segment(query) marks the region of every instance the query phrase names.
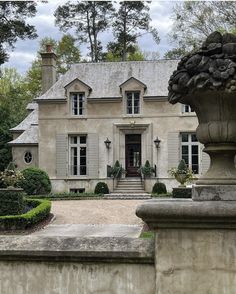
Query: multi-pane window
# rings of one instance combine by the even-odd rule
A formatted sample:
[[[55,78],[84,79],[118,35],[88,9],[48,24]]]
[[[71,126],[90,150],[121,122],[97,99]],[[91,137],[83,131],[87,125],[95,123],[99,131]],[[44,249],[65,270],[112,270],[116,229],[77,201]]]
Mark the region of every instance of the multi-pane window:
[[[181,154],[182,158],[190,169],[192,169],[193,173],[198,174],[199,172],[199,143],[197,139],[195,134],[187,133],[182,133],[181,136]]]
[[[182,112],[185,113],[193,113],[194,111],[190,106],[190,105],[183,104],[182,107]]]
[[[86,135],[74,135],[69,137],[70,155],[70,171],[71,175],[86,175],[87,171],[86,162],[86,157],[87,147],[86,143],[87,139]]]
[[[127,114],[139,114],[140,112],[140,92],[126,92],[126,100],[127,110]]]
[[[85,93],[71,93],[71,111],[73,115],[84,115],[85,109]]]

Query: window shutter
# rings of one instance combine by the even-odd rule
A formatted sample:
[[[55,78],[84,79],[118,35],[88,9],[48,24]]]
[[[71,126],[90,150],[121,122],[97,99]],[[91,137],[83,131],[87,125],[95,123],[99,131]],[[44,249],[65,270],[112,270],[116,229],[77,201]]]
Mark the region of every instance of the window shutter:
[[[180,157],[180,150],[179,152],[180,144],[179,133],[177,132],[172,132],[168,133],[168,170],[174,167],[177,167],[179,163]]]
[[[68,173],[68,135],[66,134],[57,134],[56,137],[56,175],[59,177],[66,177]]]
[[[201,173],[204,174],[207,172],[210,166],[210,157],[207,153],[203,152],[204,147],[205,146],[201,144],[200,147],[201,145]]]
[[[88,135],[87,142],[87,164],[88,176],[92,178],[96,178],[98,177],[99,167],[99,147],[98,134],[93,133],[89,133]]]

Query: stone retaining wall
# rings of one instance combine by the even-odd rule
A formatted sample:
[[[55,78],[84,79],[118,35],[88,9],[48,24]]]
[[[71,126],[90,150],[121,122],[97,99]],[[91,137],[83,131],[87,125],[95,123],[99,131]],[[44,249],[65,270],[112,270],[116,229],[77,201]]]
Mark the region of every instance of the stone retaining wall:
[[[52,237],[22,236],[8,236],[0,238],[0,293],[9,294],[18,294],[22,293],[27,294],[94,294],[98,293],[107,294],[155,294],[154,244],[153,240],[149,240],[126,238],[86,238]]]

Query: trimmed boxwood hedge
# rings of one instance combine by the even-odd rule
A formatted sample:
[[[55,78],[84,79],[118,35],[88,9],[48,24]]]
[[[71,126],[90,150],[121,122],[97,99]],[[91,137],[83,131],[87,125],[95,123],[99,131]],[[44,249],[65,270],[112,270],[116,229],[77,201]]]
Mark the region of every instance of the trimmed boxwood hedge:
[[[44,219],[49,215],[51,207],[51,202],[47,200],[27,199],[25,199],[25,205],[33,207],[34,208],[24,214],[18,215],[16,215],[0,216],[0,230],[23,230],[32,226],[36,224]]]
[[[25,194],[22,189],[18,189],[14,188],[12,189],[0,189],[0,216],[11,215],[18,215],[22,213],[23,213],[24,205],[24,199],[23,199]]]

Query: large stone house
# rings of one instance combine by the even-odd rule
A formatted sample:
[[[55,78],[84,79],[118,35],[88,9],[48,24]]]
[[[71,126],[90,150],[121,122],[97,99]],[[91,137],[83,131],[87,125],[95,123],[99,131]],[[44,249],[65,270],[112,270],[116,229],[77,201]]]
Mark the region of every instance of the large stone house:
[[[28,105],[29,114],[19,125],[12,129],[14,139],[11,143],[14,161],[20,169],[31,166],[37,166],[48,173],[52,182],[53,190],[58,192],[69,191],[92,191],[99,180],[107,182],[111,191],[115,188],[113,179],[108,176],[108,168],[118,160],[126,170],[125,178],[139,177],[138,170],[148,159],[152,166],[156,168],[156,172],[153,177],[145,180],[145,190],[149,192],[157,179],[166,184],[169,189],[177,185],[176,181],[169,176],[168,171],[171,167],[176,167],[181,157],[185,160],[198,176],[207,169],[209,162],[208,155],[202,153],[202,147],[198,142],[195,135],[197,120],[195,113],[187,106],[178,104],[173,106],[167,100],[169,77],[178,65],[176,60],[167,60],[127,62],[85,63],[74,64],[68,72],[56,81],[55,63],[57,58],[53,52],[42,53],[43,94]]]

